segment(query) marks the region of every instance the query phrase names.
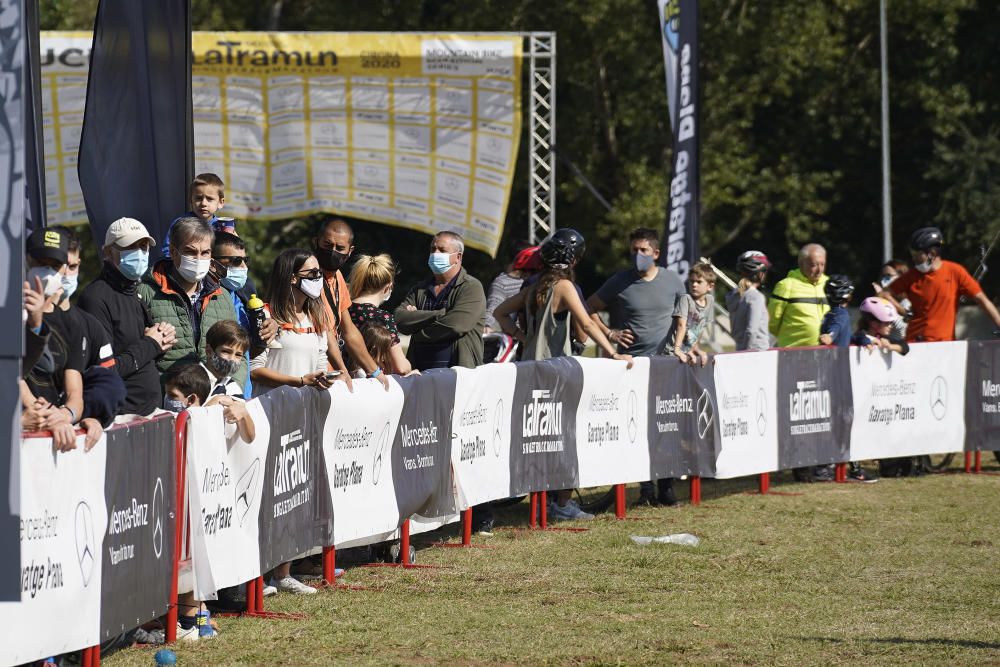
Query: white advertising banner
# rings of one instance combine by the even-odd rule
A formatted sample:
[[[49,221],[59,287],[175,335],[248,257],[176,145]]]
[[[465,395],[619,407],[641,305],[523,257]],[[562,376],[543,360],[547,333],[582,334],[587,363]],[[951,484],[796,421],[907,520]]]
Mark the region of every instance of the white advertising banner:
[[[510,435],[511,413],[517,368],[512,364],[486,364],[474,370],[459,368],[453,369],[457,376],[452,424],[452,462],[455,478],[459,509],[490,501],[508,497],[510,489]]]
[[[580,487],[589,487],[649,480],[650,474],[650,463],[647,428],[647,412],[649,377],[649,359],[637,357],[630,370],[624,363],[607,359],[575,358],[583,370],[583,387],[576,415],[577,452]]]
[[[0,602],[0,625],[6,629],[0,648],[0,664],[20,664],[98,644],[100,639],[103,540],[107,527],[105,493],[106,437],[102,438],[89,452],[84,452],[84,439],[79,435],[76,449],[61,453],[54,450],[51,438],[28,438],[20,441],[21,499],[21,568],[20,576],[21,602]]]
[[[885,457],[925,455],[961,451],[964,446],[965,429],[964,414],[967,344],[962,342],[914,344],[906,356],[894,353],[870,352],[863,348],[851,348],[851,379],[854,401],[854,420],[851,435],[850,459],[854,461]]]
[[[393,533],[399,525],[399,513],[393,479],[392,448],[404,401],[404,394],[398,383],[390,378],[390,389],[387,393],[379,382],[371,381],[353,382],[353,392],[349,392],[344,383],[335,383],[330,390],[332,402],[324,428],[323,446],[334,515],[334,545],[340,547],[373,542]]]
[[[731,478],[778,470],[777,377],[778,351],[770,351],[721,354],[715,357],[715,378],[717,402],[719,413],[722,444],[716,467],[716,478]]]
[[[215,599],[218,589],[237,585],[260,576],[259,517],[270,431],[270,424],[258,400],[245,404],[256,427],[256,438],[252,443],[243,442],[234,425],[225,425],[222,406],[190,409],[187,430],[187,485],[191,516],[190,529],[195,597],[200,600]]]

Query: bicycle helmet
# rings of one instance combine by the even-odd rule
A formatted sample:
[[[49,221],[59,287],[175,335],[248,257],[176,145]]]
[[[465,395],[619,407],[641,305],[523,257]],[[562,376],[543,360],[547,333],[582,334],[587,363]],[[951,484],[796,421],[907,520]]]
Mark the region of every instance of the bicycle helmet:
[[[584,236],[576,230],[571,228],[564,228],[556,230],[552,235],[551,239],[558,239],[564,242],[572,249],[574,257],[577,261],[581,260],[584,255],[586,246]]]
[[[871,316],[877,320],[884,323],[890,323],[895,320],[897,314],[894,307],[887,301],[879,297],[868,297],[862,303],[860,307],[860,311]]]
[[[539,255],[539,246],[532,246],[519,252],[512,263],[512,268],[516,270],[539,270],[543,267]]]
[[[557,238],[554,236],[544,242],[541,247],[540,252],[541,258],[543,265],[550,268],[563,269],[569,268],[573,263],[576,258],[573,247],[563,239]]]
[[[911,236],[909,245],[912,250],[919,251],[926,251],[932,248],[943,244],[943,236],[941,230],[935,227],[926,227],[916,230]]]
[[[769,269],[771,264],[766,255],[762,252],[754,250],[748,250],[738,257],[736,268],[742,274],[750,276],[755,276],[760,273]]]
[[[835,305],[848,301],[855,289],[851,279],[844,275],[833,275],[828,280],[824,288],[825,294],[829,303]]]

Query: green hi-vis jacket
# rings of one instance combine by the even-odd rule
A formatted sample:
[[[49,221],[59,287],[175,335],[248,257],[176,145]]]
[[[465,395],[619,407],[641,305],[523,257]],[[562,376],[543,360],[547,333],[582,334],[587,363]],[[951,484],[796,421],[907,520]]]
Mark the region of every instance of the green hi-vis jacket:
[[[768,305],[770,332],[777,337],[776,347],[798,347],[819,345],[820,329],[823,317],[829,309],[824,289],[828,276],[824,274],[814,285],[807,279],[799,269],[794,269],[774,287]]]

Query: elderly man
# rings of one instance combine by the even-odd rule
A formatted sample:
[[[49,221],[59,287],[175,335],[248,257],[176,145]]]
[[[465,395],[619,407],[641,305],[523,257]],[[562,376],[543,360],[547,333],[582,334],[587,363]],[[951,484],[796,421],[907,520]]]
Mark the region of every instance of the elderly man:
[[[798,255],[798,269],[791,270],[786,277],[775,285],[768,307],[769,313],[769,330],[777,339],[777,347],[790,347],[813,346],[819,344],[820,327],[825,313],[829,310],[824,289],[828,277],[824,272],[826,265],[826,250],[820,245],[811,243],[802,247]]]
[[[825,287],[828,277],[824,272],[826,264],[826,251],[820,244],[807,244],[801,248],[798,257],[799,268],[790,271],[786,278],[776,284],[768,304],[770,332],[777,337],[777,347],[797,347],[818,345],[822,320],[829,307],[825,294]],[[801,482],[816,481],[832,481],[834,476],[832,466],[817,466],[811,469],[801,468],[793,470],[796,480]]]
[[[411,336],[407,355],[414,368],[421,370],[458,366],[473,368],[483,363],[483,343],[481,334],[485,319],[486,297],[482,284],[462,267],[464,244],[462,237],[457,233],[445,231],[433,236],[428,263],[433,274],[431,278],[412,287],[395,312],[395,318],[400,332]]]

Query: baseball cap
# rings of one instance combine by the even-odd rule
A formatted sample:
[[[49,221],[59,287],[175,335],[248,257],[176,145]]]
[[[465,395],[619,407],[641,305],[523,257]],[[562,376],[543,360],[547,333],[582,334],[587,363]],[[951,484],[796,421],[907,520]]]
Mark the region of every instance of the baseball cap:
[[[148,239],[151,244],[155,245],[155,240],[148,232],[144,225],[137,220],[131,218],[123,217],[113,222],[109,227],[106,233],[104,247],[107,247],[113,244],[121,248],[127,247],[142,239]]]
[[[56,229],[36,229],[28,238],[26,244],[26,249],[29,255],[36,260],[54,260],[62,264],[66,264],[68,260],[68,237]]]
[[[539,252],[539,246],[534,246],[525,249],[518,253],[513,261],[512,268],[515,270],[540,270],[542,266],[541,258]]]

